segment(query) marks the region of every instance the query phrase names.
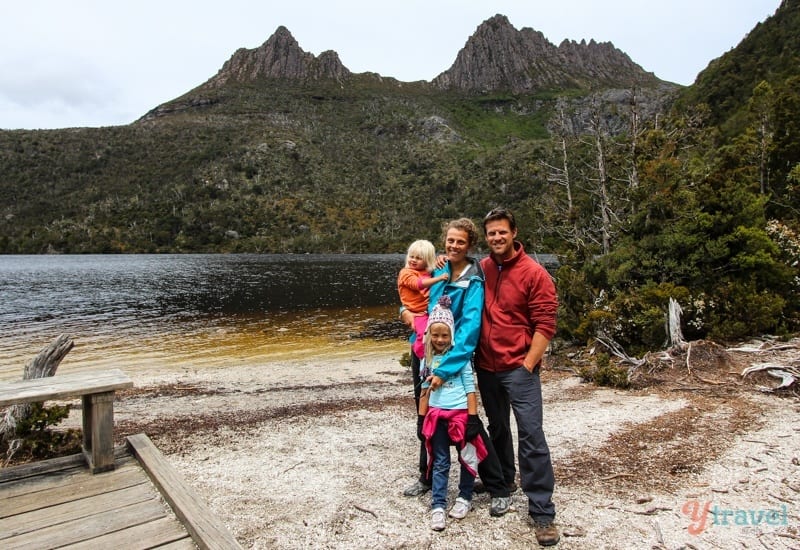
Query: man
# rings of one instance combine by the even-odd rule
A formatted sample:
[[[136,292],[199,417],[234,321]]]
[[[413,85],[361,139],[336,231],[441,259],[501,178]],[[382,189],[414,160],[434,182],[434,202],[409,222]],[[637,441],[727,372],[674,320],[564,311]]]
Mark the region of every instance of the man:
[[[516,240],[517,228],[513,212],[503,208],[495,208],[484,218],[484,232],[491,254],[480,262],[485,276],[485,295],[476,365],[476,370],[481,398],[489,421],[488,428],[502,467],[504,480],[509,487],[514,483],[515,473],[513,441],[510,424],[510,410],[513,409],[518,428],[518,456],[521,487],[528,499],[528,512],[533,523],[537,540],[541,546],[555,545],[559,539],[559,533],[554,524],[555,508],[552,499],[555,481],[549,450],[543,430],[543,407],[539,372],[543,355],[556,331],[557,295],[553,280],[544,268],[526,254],[521,243]]]

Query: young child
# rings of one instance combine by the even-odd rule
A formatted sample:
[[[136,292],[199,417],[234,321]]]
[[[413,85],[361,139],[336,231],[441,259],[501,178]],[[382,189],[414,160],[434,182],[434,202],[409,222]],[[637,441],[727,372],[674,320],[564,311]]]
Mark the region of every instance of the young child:
[[[449,513],[450,518],[463,519],[471,509],[471,502],[478,463],[486,456],[487,452],[479,433],[480,425],[477,415],[477,401],[471,363],[467,361],[456,375],[449,379],[436,391],[425,390],[420,400],[419,414],[424,416],[419,436],[426,440],[432,484],[431,529],[441,532],[445,527],[445,507],[447,503],[447,488],[451,461],[450,447],[453,442],[458,449],[461,466],[458,497]],[[452,344],[454,322],[449,297],[444,294],[430,313],[425,336],[425,356],[421,374],[424,389],[428,387],[430,377],[435,374],[437,366]]]
[[[433,244],[426,240],[416,240],[408,248],[405,265],[400,271],[397,281],[398,290],[401,302],[404,307],[415,315],[414,321],[416,338],[412,346],[412,351],[421,359],[424,355],[424,347],[423,336],[427,325],[428,315],[428,296],[430,287],[441,281],[446,281],[449,276],[445,273],[436,277],[431,277],[435,262],[435,249]]]

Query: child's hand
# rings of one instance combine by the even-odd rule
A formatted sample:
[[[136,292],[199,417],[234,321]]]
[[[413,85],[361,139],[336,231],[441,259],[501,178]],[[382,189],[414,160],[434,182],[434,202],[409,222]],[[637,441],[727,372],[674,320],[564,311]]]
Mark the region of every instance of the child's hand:
[[[441,387],[444,381],[436,375],[431,375],[428,380],[430,381],[430,389],[431,391],[435,391],[440,387]]]
[[[405,308],[400,315],[402,322],[412,329],[414,328],[414,320],[415,316],[412,312]]]

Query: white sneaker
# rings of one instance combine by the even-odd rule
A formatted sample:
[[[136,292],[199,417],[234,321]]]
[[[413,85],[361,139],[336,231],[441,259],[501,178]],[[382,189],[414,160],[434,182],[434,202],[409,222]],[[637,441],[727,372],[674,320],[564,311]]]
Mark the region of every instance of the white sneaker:
[[[449,513],[449,517],[456,519],[463,519],[471,509],[471,502],[465,499],[458,497],[455,502]]]
[[[445,513],[443,508],[437,508],[432,510],[431,515],[431,529],[435,531],[443,531],[445,528]]]

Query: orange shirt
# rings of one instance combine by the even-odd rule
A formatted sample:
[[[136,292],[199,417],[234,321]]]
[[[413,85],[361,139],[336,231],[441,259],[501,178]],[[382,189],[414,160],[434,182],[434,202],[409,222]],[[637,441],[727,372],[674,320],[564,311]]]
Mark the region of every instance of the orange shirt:
[[[429,289],[423,288],[420,284],[421,280],[432,276],[427,271],[408,268],[402,268],[399,274],[397,282],[400,299],[403,306],[413,313],[427,313],[428,309],[428,301]]]

